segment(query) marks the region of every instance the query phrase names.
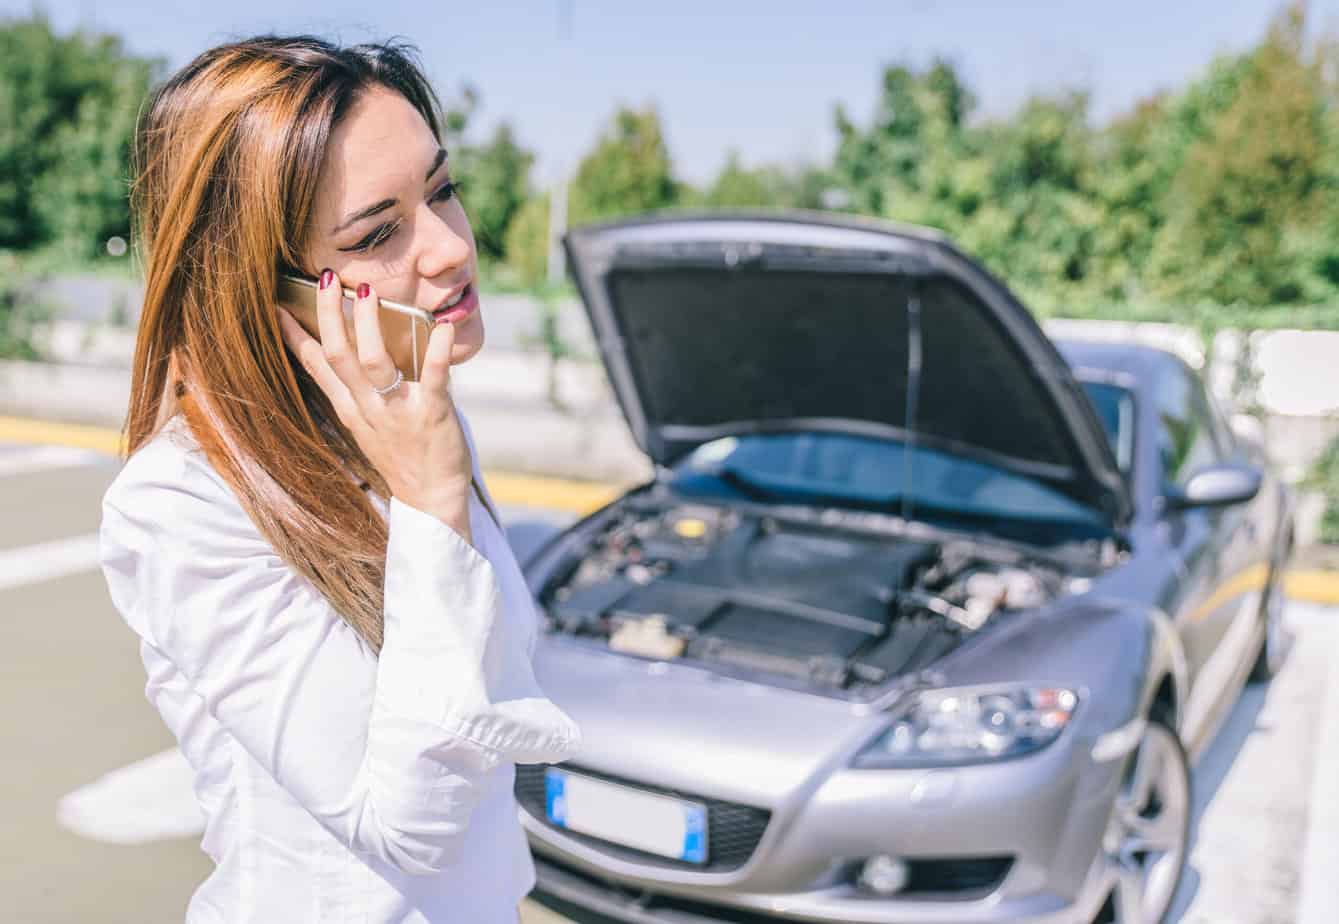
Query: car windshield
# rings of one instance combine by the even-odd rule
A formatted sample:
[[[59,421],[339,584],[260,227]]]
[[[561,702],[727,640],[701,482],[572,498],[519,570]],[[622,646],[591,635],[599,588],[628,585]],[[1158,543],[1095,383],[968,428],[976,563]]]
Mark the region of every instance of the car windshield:
[[[1134,453],[1134,401],[1131,392],[1126,388],[1106,382],[1096,381],[1082,381],[1082,386],[1093,404],[1109,441],[1121,472],[1128,476],[1131,469]]]
[[[684,493],[741,496],[759,501],[813,503],[901,512],[905,501],[913,507],[918,517],[976,520],[1011,520],[1094,526],[1103,523],[1097,513],[1033,479],[973,460],[919,446],[909,448],[897,441],[844,434],[803,432],[728,437],[700,445],[676,470],[672,485]]]

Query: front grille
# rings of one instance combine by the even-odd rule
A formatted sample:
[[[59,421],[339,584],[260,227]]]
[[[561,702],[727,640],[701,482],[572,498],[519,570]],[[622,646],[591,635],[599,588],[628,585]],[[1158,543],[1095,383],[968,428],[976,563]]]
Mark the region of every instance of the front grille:
[[[536,819],[569,837],[597,848],[608,855],[649,866],[716,873],[734,870],[744,865],[752,855],[762,836],[770,817],[768,810],[715,799],[692,793],[653,786],[565,763],[562,769],[654,793],[697,802],[706,805],[708,838],[706,863],[700,864],[671,859],[613,843],[549,824],[547,820],[545,774],[548,765],[534,764],[516,766],[515,794],[519,803]]]
[[[1002,883],[1013,863],[1013,857],[980,857],[975,858],[923,859],[908,860],[909,876],[907,885],[898,895],[977,893],[992,891]]]

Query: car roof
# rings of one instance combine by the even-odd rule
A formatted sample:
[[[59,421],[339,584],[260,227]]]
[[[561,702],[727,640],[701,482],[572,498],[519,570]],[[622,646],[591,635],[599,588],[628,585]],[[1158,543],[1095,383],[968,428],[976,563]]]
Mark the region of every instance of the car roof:
[[[1084,370],[1095,370],[1105,373],[1114,373],[1132,378],[1136,382],[1152,382],[1157,374],[1174,367],[1189,368],[1182,359],[1172,352],[1158,347],[1126,341],[1114,341],[1080,340],[1064,338],[1055,340],[1055,345],[1065,360],[1082,379]]]

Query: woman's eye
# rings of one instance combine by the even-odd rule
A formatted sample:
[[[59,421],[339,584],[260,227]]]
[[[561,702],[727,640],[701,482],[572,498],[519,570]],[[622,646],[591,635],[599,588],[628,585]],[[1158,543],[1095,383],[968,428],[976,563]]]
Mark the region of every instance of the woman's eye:
[[[459,182],[455,181],[447,181],[430,197],[429,202],[434,203],[450,200],[456,196],[460,188]]]
[[[394,233],[398,227],[398,222],[391,224],[384,224],[379,226],[353,246],[339,249],[345,252],[364,252],[370,250],[389,239]]]
[[[380,225],[356,244],[345,248],[338,248],[343,252],[364,252],[369,251],[390,239],[398,228],[399,222]],[[456,181],[447,181],[430,196],[428,201],[433,204],[455,198],[460,189],[460,183]]]

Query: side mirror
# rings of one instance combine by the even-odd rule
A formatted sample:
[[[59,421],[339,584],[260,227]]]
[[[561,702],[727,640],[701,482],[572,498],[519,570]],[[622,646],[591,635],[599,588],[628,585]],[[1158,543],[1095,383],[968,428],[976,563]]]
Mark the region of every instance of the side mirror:
[[[1169,487],[1165,495],[1168,507],[1172,509],[1183,509],[1199,507],[1220,507],[1244,503],[1255,497],[1261,487],[1263,476],[1260,470],[1248,465],[1229,463],[1221,463],[1205,467],[1195,472],[1182,487]]]

